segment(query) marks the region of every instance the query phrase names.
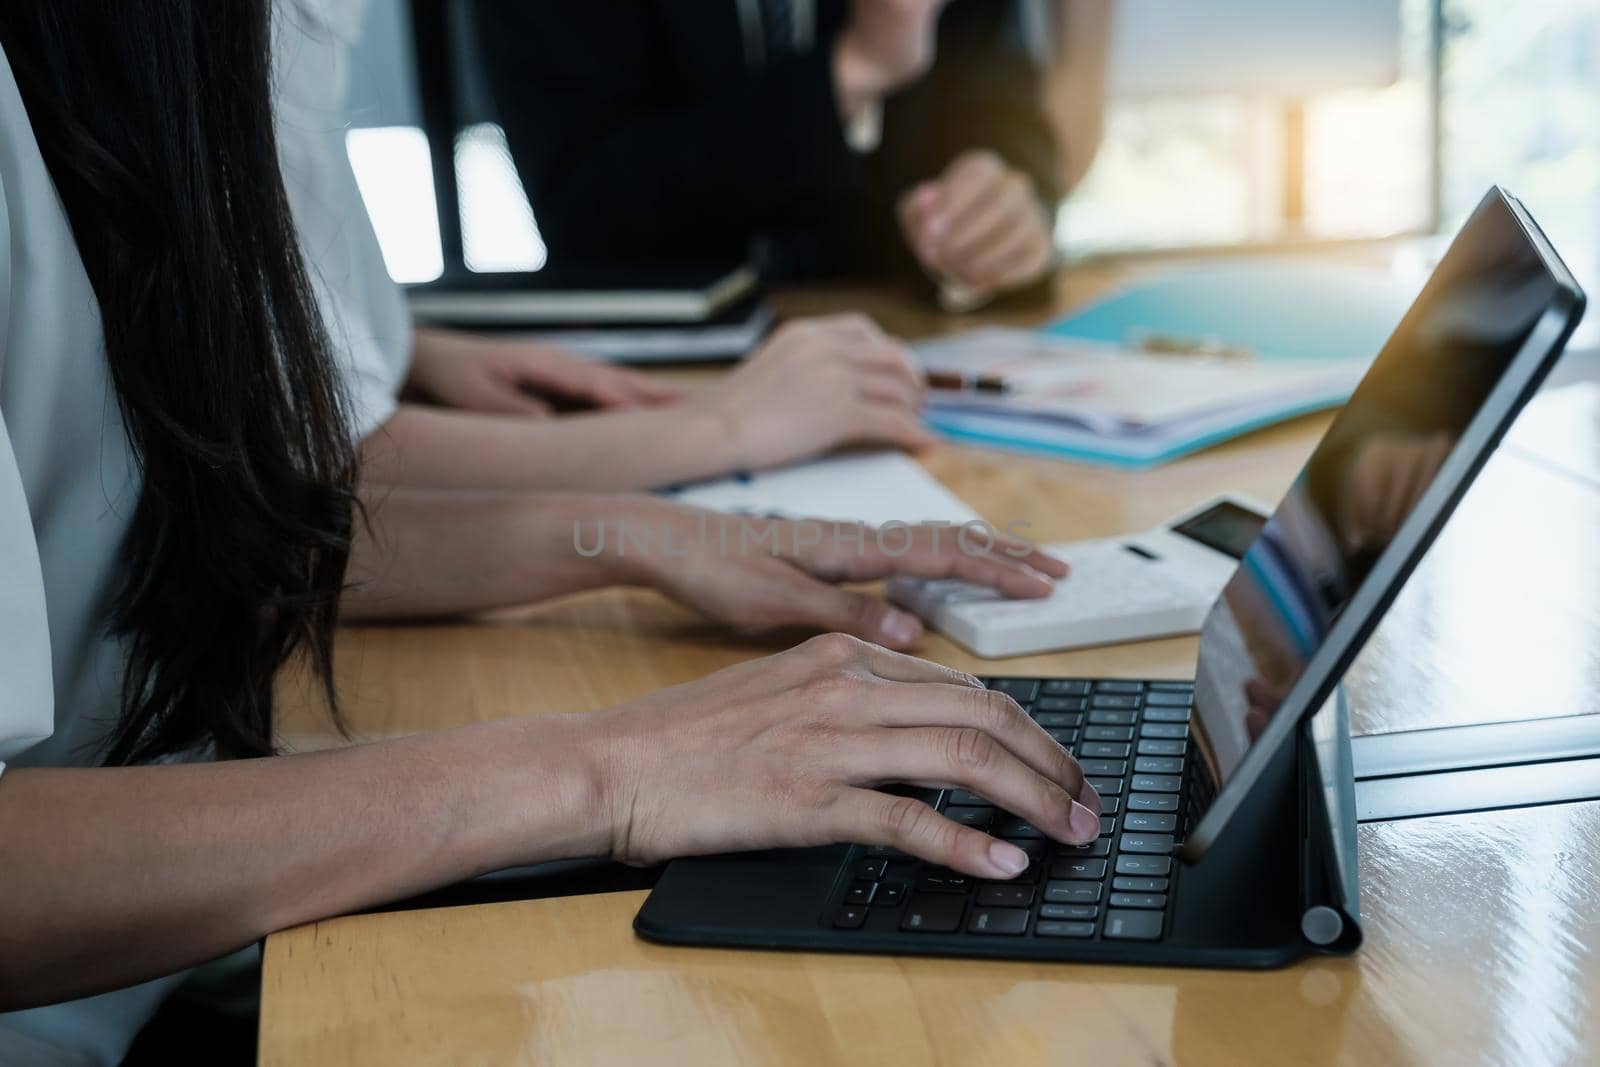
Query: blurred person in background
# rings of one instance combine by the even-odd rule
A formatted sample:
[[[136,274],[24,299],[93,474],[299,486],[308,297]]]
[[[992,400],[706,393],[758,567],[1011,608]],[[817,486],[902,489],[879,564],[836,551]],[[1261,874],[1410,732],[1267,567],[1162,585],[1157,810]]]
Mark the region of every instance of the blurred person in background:
[[[475,22],[502,123],[553,263],[714,262],[743,259],[759,241],[759,257],[774,279],[887,274],[935,281],[948,309],[973,308],[1000,294],[1038,286],[1054,265],[1053,208],[1086,172],[1099,140],[1111,0],[721,0],[692,4],[640,0],[594,5],[548,5],[519,0],[475,0]]]

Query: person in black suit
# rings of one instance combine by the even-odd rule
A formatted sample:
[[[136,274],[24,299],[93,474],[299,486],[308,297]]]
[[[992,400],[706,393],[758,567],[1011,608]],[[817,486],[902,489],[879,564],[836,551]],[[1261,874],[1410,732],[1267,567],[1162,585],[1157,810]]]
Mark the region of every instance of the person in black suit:
[[[1053,263],[1052,205],[1085,167],[1098,135],[1099,77],[1110,0],[1059,0],[1054,15],[1059,37],[1071,36],[1080,98],[1056,107],[1041,107],[1042,91],[1057,81],[1033,55],[1025,3],[1003,0],[713,0],[615,0],[577,5],[510,0],[473,0],[482,53],[511,149],[554,263],[741,259],[760,240],[767,268],[777,278],[899,272],[934,278],[952,301],[971,303],[1039,281]],[[1051,117],[1062,112],[1095,116],[1069,154],[1053,134]]]

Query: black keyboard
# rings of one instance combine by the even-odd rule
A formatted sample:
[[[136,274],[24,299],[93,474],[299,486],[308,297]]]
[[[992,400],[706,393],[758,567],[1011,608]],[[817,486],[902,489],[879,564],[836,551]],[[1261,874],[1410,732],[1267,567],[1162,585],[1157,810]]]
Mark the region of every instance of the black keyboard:
[[[1013,881],[986,882],[885,847],[855,847],[847,858],[823,921],[837,928],[980,936],[1159,941],[1179,874],[1173,853],[1210,801],[1215,786],[1189,743],[1193,683],[1167,681],[990,679],[986,684],[1013,697],[1055,740],[1074,754],[1102,800],[1101,836],[1092,844],[1075,848],[1052,841],[1030,824],[965,790],[924,790],[916,793],[949,818],[1008,840],[1030,855],[1030,867]]]

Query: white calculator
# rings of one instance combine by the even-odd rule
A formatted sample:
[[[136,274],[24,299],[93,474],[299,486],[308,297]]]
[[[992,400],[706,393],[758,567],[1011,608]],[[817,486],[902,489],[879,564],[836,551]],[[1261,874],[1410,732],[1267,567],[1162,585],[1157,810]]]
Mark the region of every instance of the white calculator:
[[[887,595],[963,646],[983,657],[1013,656],[1198,632],[1213,602],[1266,521],[1264,507],[1231,495],[1210,501],[1157,528],[1133,535],[1044,546],[1044,550],[1070,564],[1071,572],[1046,599],[1008,599],[989,589],[956,580],[895,579],[889,583]]]

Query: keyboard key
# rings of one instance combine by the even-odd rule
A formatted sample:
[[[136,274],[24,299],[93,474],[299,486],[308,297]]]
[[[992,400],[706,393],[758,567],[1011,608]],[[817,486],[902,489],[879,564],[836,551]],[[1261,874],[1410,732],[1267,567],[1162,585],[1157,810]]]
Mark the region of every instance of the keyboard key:
[[[1053,679],[1042,682],[1042,692],[1051,695],[1087,695],[1090,691],[1091,685],[1089,681],[1077,679]]]
[[[1109,835],[1115,830],[1115,817],[1111,815],[1102,815],[1100,822],[1100,836],[1104,837]]]
[[[941,867],[930,867],[924,869],[918,880],[917,887],[919,896],[925,893],[939,893],[964,894],[971,888],[972,880],[969,876]]]
[[[1080,760],[1087,758],[1096,758],[1125,760],[1131,753],[1131,745],[1126,743],[1098,742],[1086,739],[1079,749],[1078,754]],[[1110,773],[1124,773],[1119,771]]]
[[[967,929],[968,933],[1017,936],[1026,932],[1030,916],[1026,909],[1006,908],[980,908],[973,912],[968,922]]]
[[[948,800],[949,805],[966,806],[989,806],[989,802],[984,798],[974,793],[964,789],[955,789],[950,794]]]
[[[1177,691],[1152,690],[1146,697],[1145,703],[1148,708],[1165,707],[1190,707],[1193,702],[1193,690]]]
[[[1146,738],[1139,741],[1135,752],[1141,756],[1154,756],[1158,757],[1169,756],[1183,756],[1186,751],[1186,740],[1173,740]]]
[[[1040,685],[1036,680],[1028,679],[994,679],[989,681],[987,687],[992,690],[1004,693],[1010,696],[1020,704],[1029,704],[1036,696]]]
[[[1119,853],[1128,853],[1156,855],[1170,855],[1174,846],[1174,837],[1170,834],[1142,834],[1125,832],[1121,837],[1119,844]]]
[[[1036,889],[1030,885],[1016,885],[1012,883],[996,883],[980,886],[975,902],[981,907],[1026,908],[1032,904]]]
[[[1085,881],[1054,881],[1046,883],[1044,897],[1046,903],[1075,904],[1085,905],[1098,903],[1102,894],[1102,886],[1099,882]]]
[[[1087,776],[1094,776],[1119,777],[1127,773],[1127,761],[1119,759],[1080,759],[1079,763],[1083,773]]]
[[[1137,832],[1175,832],[1176,826],[1177,814],[1130,811],[1123,820],[1123,830]]]
[[[1040,921],[1035,926],[1035,935],[1040,937],[1083,938],[1093,937],[1096,925],[1092,922],[1072,922]]]
[[[1148,682],[1148,689],[1153,692],[1172,692],[1193,693],[1194,683],[1190,680],[1161,680]]]
[[[1119,876],[1113,879],[1112,889],[1117,892],[1142,893],[1165,893],[1169,885],[1168,878]]]
[[[959,929],[966,902],[965,897],[944,893],[917,893],[911,897],[901,924],[901,930],[924,932],[952,932]]]
[[[1108,939],[1155,940],[1160,938],[1163,925],[1163,914],[1159,911],[1131,910],[1114,910],[1107,912],[1104,935]]]
[[[1162,774],[1181,774],[1184,767],[1184,758],[1173,756],[1141,756],[1136,758],[1134,765],[1134,770],[1139,773]]]
[[[1079,728],[1083,722],[1083,714],[1076,712],[1071,713],[1063,712],[1041,712],[1034,715],[1034,719],[1041,727],[1050,728]]]
[[[1144,722],[1183,723],[1187,723],[1190,719],[1190,712],[1188,708],[1161,707],[1152,707],[1146,709],[1143,716]]]
[[[845,905],[869,905],[872,901],[877,889],[877,882],[855,882],[847,891],[844,901]]]
[[[1098,917],[1099,909],[1098,905],[1074,905],[1045,903],[1039,907],[1039,920],[1076,921],[1091,921]]]
[[[1078,729],[1071,729],[1057,728],[1045,730],[1047,734],[1062,747],[1069,748],[1078,741]]]
[[[1127,808],[1130,814],[1136,812],[1177,812],[1179,807],[1179,800],[1177,796],[1169,794],[1152,794],[1132,793],[1127,798]]]
[[[1121,726],[1131,726],[1136,723],[1138,716],[1137,711],[1125,711],[1101,709],[1089,711],[1087,718],[1087,722],[1092,725]]]
[[[841,929],[859,929],[864,924],[867,914],[867,909],[861,906],[847,905],[839,910],[834,921],[834,927]]]
[[[1170,856],[1136,855],[1119,855],[1116,861],[1115,871],[1117,875],[1160,877],[1170,876],[1172,862]]]
[[[1085,741],[1131,742],[1134,736],[1134,730],[1131,726],[1127,727],[1109,726],[1088,726],[1083,730],[1082,735]]]
[[[1106,815],[1114,815],[1118,812],[1120,805],[1120,796],[1113,795],[1100,798],[1102,809],[1102,813]]]
[[[896,848],[888,846],[869,846],[865,853],[870,857],[883,858],[891,861],[902,860],[913,860],[917,858]]]
[[[1097,693],[1090,700],[1091,709],[1135,709],[1140,706],[1141,698],[1136,695],[1105,695]]]
[[[1144,692],[1144,683],[1139,681],[1104,680],[1095,684],[1094,689],[1096,693],[1136,694]]]
[[[1162,909],[1166,907],[1167,899],[1166,894],[1154,893],[1112,893],[1107,903],[1113,908],[1156,909]]]
[[[991,807],[959,806],[952,806],[947,808],[941,813],[946,817],[962,825],[983,829],[988,828],[995,819],[995,810]]]
[[[1189,728],[1187,724],[1152,722],[1147,722],[1141,728],[1141,738],[1147,738],[1177,740],[1182,740],[1188,737]],[[1089,722],[1095,722],[1094,713],[1090,713]]]
[[[1050,877],[1054,879],[1099,881],[1106,876],[1108,863],[1106,859],[1066,857],[1055,861],[1050,870]]]
[[[885,874],[887,867],[887,861],[883,859],[865,859],[857,863],[855,874],[857,879],[872,881],[880,880]]]
[[[1079,846],[1063,846],[1057,854],[1057,859],[1068,858],[1084,858],[1105,857],[1109,855],[1111,842],[1108,838],[1102,837],[1087,845]]]
[[[1123,778],[1089,777],[1085,779],[1102,797],[1120,795],[1123,790]]]
[[[1153,793],[1176,793],[1181,789],[1182,783],[1181,777],[1177,775],[1165,775],[1135,774],[1132,779],[1131,786],[1134,791]]]
[[[1003,838],[1012,838],[1035,839],[1044,837],[1043,833],[1031,824],[1017,816],[1006,816],[996,823],[993,830],[994,835]]]
[[[1034,702],[1033,709],[1034,713],[1071,713],[1080,714],[1088,708],[1088,701],[1085,697],[1077,696],[1068,697],[1056,696],[1045,696],[1038,699]]]
[[[873,902],[874,907],[898,907],[905,898],[906,888],[905,884],[900,882],[890,882],[881,884]]]

